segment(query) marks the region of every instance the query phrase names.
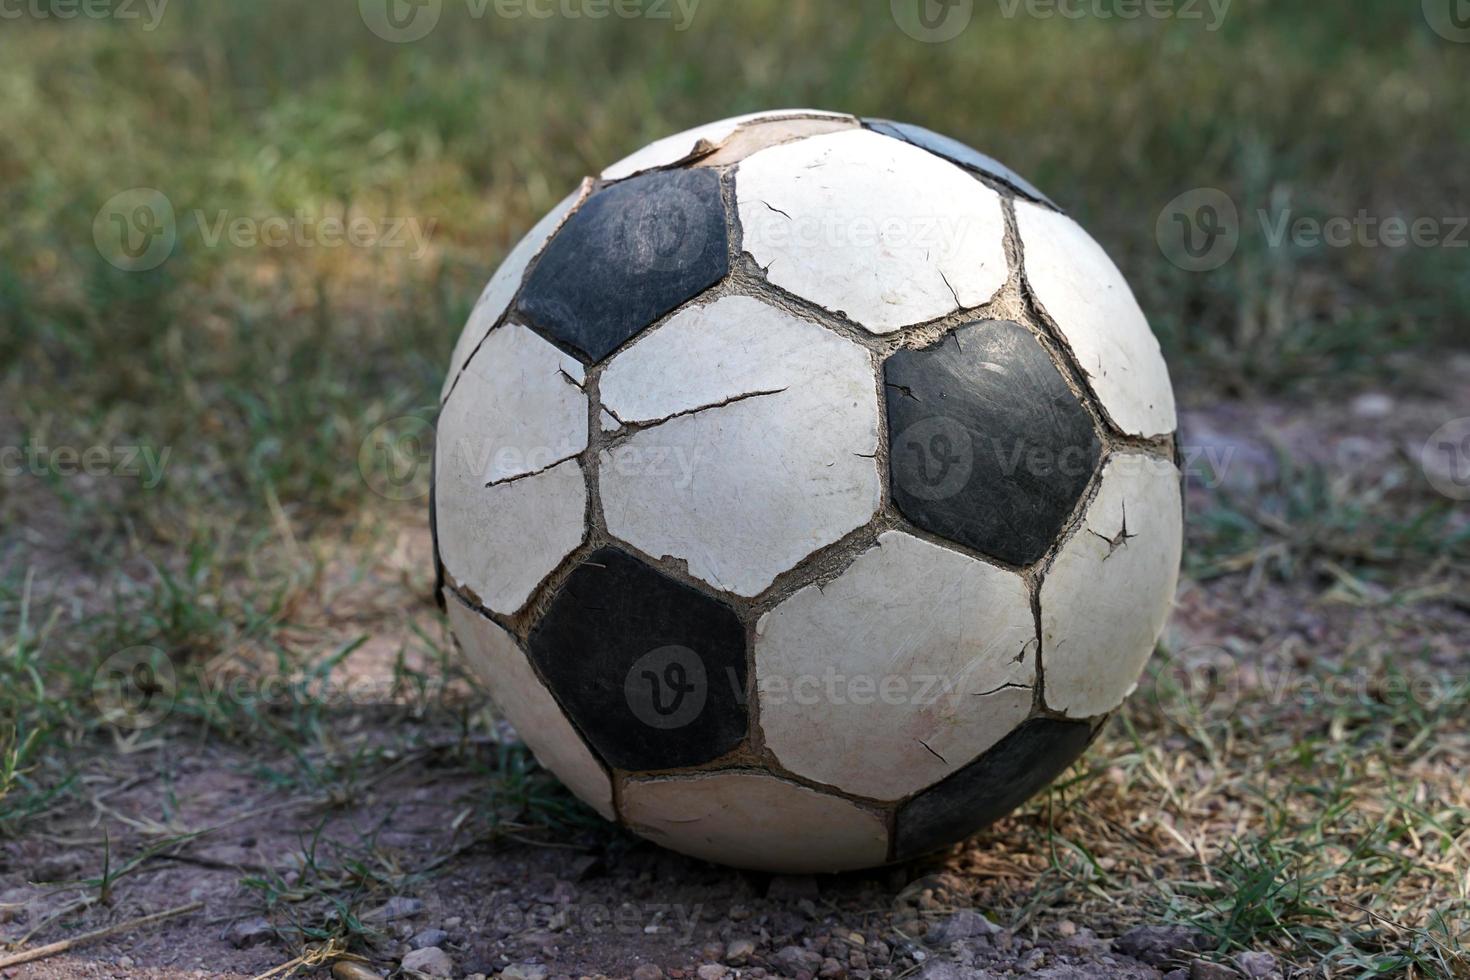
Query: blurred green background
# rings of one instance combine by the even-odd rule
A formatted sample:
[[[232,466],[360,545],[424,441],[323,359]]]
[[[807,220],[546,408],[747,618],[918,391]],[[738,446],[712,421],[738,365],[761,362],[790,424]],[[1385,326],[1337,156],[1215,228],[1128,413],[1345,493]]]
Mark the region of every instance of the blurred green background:
[[[1270,247],[1260,215],[1454,217],[1470,207],[1470,46],[1442,37],[1418,2],[1378,0],[1306,5],[1236,0],[1223,11],[1192,0],[1173,9],[1198,16],[1119,18],[1128,1],[1088,0],[1087,17],[1035,16],[1047,6],[980,0],[957,38],[928,44],[905,33],[887,0],[848,4],[767,0],[646,1],[669,17],[537,17],[517,5],[475,0],[386,0],[408,15],[437,14],[425,37],[402,43],[380,37],[384,0],[96,1],[111,16],[58,18],[56,2],[9,3],[0,22],[0,313],[0,417],[31,441],[174,446],[168,494],[119,497],[103,523],[76,522],[89,541],[126,532],[128,519],[195,526],[213,505],[231,516],[279,501],[330,516],[371,502],[351,460],[363,437],[382,420],[432,408],[449,352],[478,291],[508,247],[582,176],[657,137],[711,119],[767,107],[811,106],[918,122],[977,145],[1032,179],[1095,233],[1124,269],[1164,343],[1183,402],[1261,392],[1304,394],[1401,378],[1427,345],[1466,342],[1470,295],[1466,248]],[[1164,257],[1154,231],[1167,202],[1197,186],[1223,189],[1239,206],[1242,234],[1234,259],[1210,272],[1186,272]],[[364,217],[386,232],[395,218],[430,236],[426,247],[273,247],[217,236],[221,223],[285,218],[296,228],[341,215]],[[136,187],[157,190],[174,210],[177,244],[157,269],[128,272],[104,257],[109,201]]]
[[[970,24],[948,43],[920,43],[899,28],[886,0],[847,4],[755,0],[695,2],[687,26],[672,2],[669,19],[503,16],[482,0],[442,0],[436,27],[416,42],[389,43],[368,29],[375,0],[173,1],[152,26],[148,6],[134,0],[136,19],[25,17],[0,21],[0,189],[8,218],[0,232],[0,357],[46,402],[84,393],[91,407],[158,404],[168,410],[216,385],[254,389],[262,377],[288,383],[329,362],[331,383],[305,387],[316,407],[358,413],[365,401],[427,399],[474,295],[507,247],[579,178],[655,137],[710,119],[766,107],[813,106],[916,121],[975,144],[1023,172],[1084,223],[1120,261],[1167,346],[1180,381],[1238,391],[1326,383],[1383,369],[1386,351],[1465,336],[1470,288],[1465,248],[1268,248],[1257,214],[1454,216],[1470,206],[1470,47],[1437,35],[1417,0],[1314,4],[1234,0],[1218,25],[1208,4],[1190,4],[1201,18],[1118,18],[1127,1],[1086,0],[1105,16],[1035,16],[1002,0],[977,0]],[[320,215],[346,209],[371,216],[409,216],[434,226],[432,248],[421,258],[391,250],[209,247],[192,216]],[[1166,202],[1194,187],[1220,187],[1239,203],[1245,229],[1236,259],[1212,273],[1188,273],[1167,262],[1154,240],[1155,221]],[[179,245],[164,267],[145,275],[119,272],[93,246],[93,218],[114,193],[141,185],[162,191],[179,214]],[[240,404],[220,424],[253,426]]]
[[[184,555],[218,549],[218,528],[278,526],[277,511],[308,523],[378,505],[353,465],[356,449],[380,422],[416,411],[430,416],[450,349],[481,286],[511,244],[582,176],[659,136],[711,119],[767,107],[810,106],[916,121],[976,145],[1028,175],[1101,239],[1127,273],[1164,344],[1184,404],[1263,393],[1308,399],[1370,385],[1411,385],[1437,346],[1466,343],[1470,310],[1466,247],[1399,247],[1271,245],[1266,229],[1283,217],[1432,217],[1447,236],[1470,205],[1470,44],[1454,42],[1426,4],[1379,0],[1330,5],[1180,0],[1173,17],[1122,17],[1129,0],[1089,0],[1080,19],[1025,0],[977,0],[959,35],[941,44],[915,39],[886,0],[847,4],[769,0],[648,0],[639,8],[668,17],[566,16],[597,4],[556,0],[552,17],[536,17],[516,0],[96,1],[104,16],[61,18],[56,0],[6,4],[0,34],[0,421],[26,443],[171,446],[167,493],[86,496],[52,480],[69,513],[52,531],[100,562],[108,544],[144,530]],[[1211,272],[1189,272],[1167,259],[1154,232],[1170,201],[1200,186],[1227,192],[1242,216],[1235,257]],[[177,241],[157,268],[129,272],[107,244],[114,200],[148,187],[172,208]],[[218,233],[236,222],[312,228],[328,217],[361,217],[384,233],[407,222],[407,248],[261,244]],[[412,41],[384,39],[385,1],[409,18],[433,14],[432,30]],[[23,517],[0,493],[0,516]]]

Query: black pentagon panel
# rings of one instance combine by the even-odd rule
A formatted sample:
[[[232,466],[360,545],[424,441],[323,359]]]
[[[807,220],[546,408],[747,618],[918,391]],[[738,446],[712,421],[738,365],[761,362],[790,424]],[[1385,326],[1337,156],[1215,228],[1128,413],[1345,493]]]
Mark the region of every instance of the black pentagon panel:
[[[956,842],[1012,811],[1055,779],[1084,752],[1091,740],[1092,726],[1085,722],[1036,718],[1020,725],[981,757],[908,801],[897,813],[895,860],[904,860]]]
[[[1061,531],[1097,467],[1102,447],[1091,417],[1070,390],[1047,351],[1026,328],[1008,320],[967,323],[928,348],[897,351],[884,365],[890,437],[890,476],[894,503],[914,525],[1013,565],[1027,565],[1042,557]]]
[[[698,765],[724,755],[740,743],[748,730],[745,706],[746,657],[744,628],[730,607],[614,548],[601,548],[573,571],[529,637],[529,654],[556,697],[602,758],[619,769],[639,771]]]
[[[709,168],[651,172],[610,186],[592,195],[561,229],[546,248],[520,295],[516,310],[532,325],[549,338],[598,362],[657,319],[722,279],[729,268],[726,219],[717,173]]]
[[[965,168],[985,175],[1005,185],[1025,197],[1057,208],[1057,205],[1031,183],[1001,162],[957,140],[917,125],[878,119],[864,119],[864,125],[875,132],[899,139],[943,157]]]

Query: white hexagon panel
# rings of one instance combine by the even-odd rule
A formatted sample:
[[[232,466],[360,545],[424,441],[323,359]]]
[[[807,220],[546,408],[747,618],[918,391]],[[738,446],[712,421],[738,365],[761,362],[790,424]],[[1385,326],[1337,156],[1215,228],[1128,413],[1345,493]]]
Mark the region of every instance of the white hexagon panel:
[[[790,109],[752,113],[708,123],[658,140],[604,169],[601,176],[608,181],[619,180],[641,173],[682,163],[697,163],[701,165],[721,165],[737,161],[758,148],[808,136],[858,127],[860,122],[851,115],[808,109]]]
[[[874,334],[885,334],[989,302],[1010,275],[1004,248],[1005,225],[1000,196],[953,163],[908,143],[863,129],[811,137],[760,151],[741,162],[736,175],[736,196],[744,247],[772,283],[826,309],[841,313]]]
[[[590,192],[592,182],[586,181],[549,211],[516,245],[497,269],[476,303],[468,323],[462,331],[452,355],[450,370],[442,387],[440,401],[446,400],[465,366],[487,336],[505,314],[521,284],[527,268],[569,214]]]
[[[1183,528],[1180,472],[1171,462],[1146,453],[1119,453],[1109,458],[1103,470],[1101,483],[1082,520],[1047,571],[1040,595],[1047,706],[1076,718],[1096,716],[1117,708],[1133,687],[1162,632],[1175,595],[1182,552]]]
[[[464,370],[442,411],[436,437],[435,505],[440,559],[448,576],[495,613],[512,614],[529,600],[535,587],[585,538],[586,483],[576,456],[588,446],[588,400],[582,388],[583,367],[525,327],[509,323],[491,332]]]
[[[687,564],[689,574],[721,591],[754,597],[803,559],[870,521],[881,502],[881,483],[876,462],[879,420],[875,370],[870,353],[835,333],[749,296],[726,296],[710,304],[688,307],[609,362],[599,381],[602,407],[631,431],[600,453],[598,478],[608,533],[653,557],[671,557]]]
[[[611,780],[537,676],[513,636],[455,595],[446,596],[446,610],[475,676],[494,692],[496,705],[541,763],[605,818],[614,819]]]
[[[883,815],[846,800],[761,772],[729,771],[683,777],[629,781],[623,788],[622,813],[629,826],[652,840],[687,855],[755,869],[782,872],[837,872],[873,866],[888,858],[889,837]]]
[[[834,580],[802,589],[761,618],[756,631],[755,656],[760,724],[767,748],[793,773],[865,797],[893,801],[940,781],[996,744],[1031,713],[1036,672],[1036,631],[1029,590],[1020,576],[904,533],[890,530]]]
[[[1107,416],[1125,434],[1147,437],[1170,435],[1177,427],[1173,390],[1159,344],[1124,277],[1106,253],[1073,219],[1039,205],[1017,200],[1016,217],[1023,248],[1025,275],[1039,305],[1055,324]]]

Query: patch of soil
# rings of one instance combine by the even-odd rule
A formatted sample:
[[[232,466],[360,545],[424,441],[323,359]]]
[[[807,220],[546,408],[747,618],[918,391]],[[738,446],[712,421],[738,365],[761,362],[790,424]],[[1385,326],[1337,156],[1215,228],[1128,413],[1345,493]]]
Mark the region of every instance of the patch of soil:
[[[341,791],[329,785],[282,788],[283,774],[295,772],[290,752],[197,739],[142,738],[100,751],[82,773],[81,803],[50,815],[37,828],[0,846],[0,937],[36,945],[197,900],[202,910],[5,972],[21,978],[257,976],[303,953],[294,923],[320,928],[326,903],[312,888],[326,878],[380,938],[366,950],[373,969],[386,976],[414,946],[434,945],[452,959],[455,975],[668,977],[931,978],[1023,973],[1044,977],[1183,978],[1198,937],[1130,919],[1135,910],[1081,924],[1058,918],[993,922],[982,913],[1025,906],[1032,887],[1027,871],[1046,857],[1009,853],[1008,820],[944,855],[894,868],[818,879],[742,873],[687,860],[603,825],[545,833],[529,827],[480,838],[487,780],[471,763],[496,751],[493,745],[462,745],[457,729],[389,707],[356,707],[334,719],[344,743],[384,737],[408,746],[399,762]],[[1182,663],[1224,649],[1256,691],[1267,664],[1414,650],[1432,667],[1461,667],[1470,642],[1470,614],[1450,601],[1386,602],[1315,579],[1263,583],[1238,574],[1181,586],[1171,643]],[[1233,488],[1249,488],[1274,475],[1273,443],[1337,466],[1349,449],[1357,467],[1390,466],[1452,412],[1448,402],[1425,400],[1384,412],[1380,401],[1302,410],[1278,405],[1199,407],[1186,415],[1185,438],[1234,450]],[[424,630],[440,630],[422,595],[427,533],[414,528],[391,546],[385,569],[343,585],[317,617],[322,626],[375,634],[363,657],[350,660],[355,676],[382,679],[393,671],[409,627],[398,614],[407,607]],[[122,871],[150,847],[208,827],[208,832],[143,859],[112,884],[106,899],[64,911],[99,889],[59,886]],[[1217,489],[1203,484],[1194,488],[1193,508]],[[1248,964],[1273,976],[1269,957]]]

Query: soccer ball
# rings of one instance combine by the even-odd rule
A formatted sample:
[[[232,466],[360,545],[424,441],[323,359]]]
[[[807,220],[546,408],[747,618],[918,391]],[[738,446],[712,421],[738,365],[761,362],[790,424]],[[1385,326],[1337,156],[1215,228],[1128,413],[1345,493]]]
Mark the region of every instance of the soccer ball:
[[[1181,553],[1182,509],[1173,395],[1159,346],[1121,274],[1096,243],[1037,189],[989,156],[918,126],[794,109],[728,119],[657,141],[582,183],[516,245],[484,290],[455,349],[438,419],[432,512],[443,603],[466,659],[537,758],[595,811],[668,848],[717,862],[776,871],[839,871],[898,861],[953,843],[1018,806],[1071,765],[1132,688],[1161,632],[1174,594]]]

